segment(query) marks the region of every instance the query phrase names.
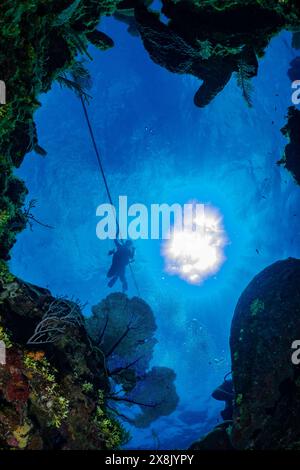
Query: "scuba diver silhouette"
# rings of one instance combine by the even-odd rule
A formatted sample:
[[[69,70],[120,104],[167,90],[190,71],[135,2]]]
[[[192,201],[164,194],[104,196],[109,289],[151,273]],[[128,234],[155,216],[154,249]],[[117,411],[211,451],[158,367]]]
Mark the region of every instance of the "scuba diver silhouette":
[[[233,418],[233,406],[235,395],[233,387],[233,383],[232,378],[228,379],[227,377],[232,374],[229,372],[224,378],[223,382],[220,386],[216,388],[212,394],[213,398],[219,401],[225,401],[225,406],[224,410],[220,414],[224,421],[231,421]]]
[[[115,241],[116,249],[112,250],[107,254],[113,255],[112,262],[111,266],[107,274],[107,277],[110,278],[108,285],[111,289],[118,279],[120,279],[122,286],[123,292],[126,292],[128,290],[128,286],[125,273],[126,269],[126,266],[134,261],[135,248],[133,246],[132,241],[128,240],[124,243],[121,243],[117,238]]]

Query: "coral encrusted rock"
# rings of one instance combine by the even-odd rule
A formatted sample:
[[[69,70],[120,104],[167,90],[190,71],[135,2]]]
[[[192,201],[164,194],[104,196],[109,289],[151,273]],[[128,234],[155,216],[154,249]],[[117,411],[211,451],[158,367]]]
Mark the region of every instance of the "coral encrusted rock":
[[[10,251],[16,240],[16,234],[25,228],[27,222],[22,209],[26,192],[24,184],[13,175],[13,169],[20,166],[26,153],[33,150],[38,154],[44,156],[46,152],[40,147],[34,120],[34,113],[40,106],[39,95],[50,90],[52,84],[57,78],[59,74],[73,65],[77,54],[88,53],[87,48],[90,43],[103,50],[113,46],[113,40],[97,29],[101,16],[114,13],[120,0],[44,0],[24,0],[20,1],[8,0],[1,3],[0,28],[0,81],[5,84],[6,93],[5,104],[1,99],[0,110],[0,259],[9,260]]]
[[[292,343],[300,337],[300,260],[291,258],[284,261],[279,261],[265,269],[253,279],[241,296],[236,307],[232,324],[230,341],[235,399],[234,419],[231,435],[232,445],[238,449],[300,449],[300,367],[292,363]]]
[[[103,354],[92,342],[87,333],[80,307],[76,302],[66,299],[54,298],[48,290],[29,284],[14,277],[2,267],[0,279],[0,330],[1,352],[0,377],[0,449],[74,449],[78,450],[119,448],[128,438],[127,434],[119,423],[106,411],[105,394],[110,388]]]

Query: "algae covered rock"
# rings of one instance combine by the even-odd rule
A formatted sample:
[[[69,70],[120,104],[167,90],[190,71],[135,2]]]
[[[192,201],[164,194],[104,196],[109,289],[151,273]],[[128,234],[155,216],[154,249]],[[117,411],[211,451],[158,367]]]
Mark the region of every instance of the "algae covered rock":
[[[0,276],[0,340],[5,346],[5,359],[0,366],[0,448],[5,449],[98,449],[117,448],[128,439],[128,435],[114,417],[107,412],[105,396],[109,389],[109,383],[102,353],[92,342],[86,331],[83,317],[79,306],[75,301],[54,298],[48,290],[29,284],[14,277],[7,271]]]
[[[103,352],[106,359],[106,365],[112,386],[109,405],[118,412],[118,404],[122,404],[122,416],[129,422],[137,427],[147,427],[154,421],[162,416],[167,416],[175,410],[178,404],[179,398],[176,391],[175,382],[176,375],[173,370],[167,367],[160,367],[152,365],[154,347],[157,342],[154,336],[157,328],[154,315],[149,305],[138,297],[129,298],[124,293],[112,293],[99,304],[92,308],[93,315],[87,319],[87,327],[91,337]],[[129,412],[134,404],[139,411]]]
[[[279,261],[267,268],[255,277],[242,294],[236,307],[232,324],[230,340],[234,388],[236,396],[231,440],[234,447],[240,449],[276,449],[299,448],[300,436],[299,422],[300,416],[300,367],[292,364],[292,343],[300,337],[300,260],[290,258],[284,261]]]

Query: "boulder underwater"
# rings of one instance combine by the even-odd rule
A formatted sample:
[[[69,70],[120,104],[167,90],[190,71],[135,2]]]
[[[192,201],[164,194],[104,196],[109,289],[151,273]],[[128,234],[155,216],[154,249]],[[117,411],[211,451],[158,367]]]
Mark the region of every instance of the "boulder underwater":
[[[147,427],[161,416],[166,416],[175,411],[178,401],[175,384],[175,372],[169,368],[150,365],[156,340],[154,334],[156,327],[154,315],[148,304],[138,297],[128,298],[125,294],[117,293],[111,294],[93,309],[93,317],[85,318],[82,313],[83,307],[78,300],[52,296],[49,290],[29,283],[15,277],[7,270],[2,269],[0,276],[0,448],[5,449],[48,450],[102,450],[119,449],[129,441],[130,436],[119,420],[137,427]],[[124,409],[120,414],[118,405],[127,405],[128,417]],[[132,405],[139,408],[139,412],[132,413]]]
[[[236,396],[231,440],[235,448],[242,449],[298,449],[300,440],[299,420],[300,412],[300,368],[292,363],[292,345],[300,331],[300,260],[290,258],[275,263],[264,270],[253,279],[241,296],[236,307],[232,323],[230,339],[234,388]]]
[[[235,309],[231,327],[230,344],[232,363],[232,374],[235,397],[232,423],[224,421],[223,426],[217,426],[212,432],[192,445],[191,449],[203,449],[268,450],[285,449],[300,450],[300,431],[299,427],[300,407],[300,367],[294,364],[292,360],[293,351],[292,346],[295,340],[299,339],[300,325],[300,259],[289,258],[274,263],[255,276],[241,296]]]

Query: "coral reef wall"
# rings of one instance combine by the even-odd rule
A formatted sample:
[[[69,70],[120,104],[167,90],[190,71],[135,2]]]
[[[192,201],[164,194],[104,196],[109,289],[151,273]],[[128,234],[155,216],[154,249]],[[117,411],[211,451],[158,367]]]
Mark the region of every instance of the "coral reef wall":
[[[6,345],[6,364],[0,368],[0,448],[39,449],[99,449],[117,447],[126,441],[126,432],[105,410],[104,393],[108,385],[102,353],[93,346],[86,332],[79,306],[77,323],[70,325],[56,341],[27,343],[35,328],[52,305],[60,301],[51,296],[49,291],[26,283],[13,277],[9,272],[6,264],[17,233],[26,227],[28,215],[22,206],[27,192],[23,182],[13,175],[14,168],[20,166],[26,153],[33,149],[39,158],[47,153],[39,146],[33,112],[40,106],[38,99],[40,93],[47,92],[58,75],[74,63],[76,55],[86,53],[89,42],[103,50],[114,45],[110,38],[96,29],[102,14],[113,14],[119,0],[35,0],[24,0],[19,2],[7,1],[1,5],[0,32],[0,79],[6,84],[6,101],[0,108],[0,333],[0,339]],[[65,302],[68,307],[72,311],[72,302]]]
[[[109,388],[107,373],[102,353],[91,341],[86,331],[80,308],[75,302],[52,297],[48,290],[24,282],[8,274],[0,279],[0,340],[6,345],[6,363],[0,367],[0,448],[5,449],[99,449],[117,448],[127,440],[127,434],[115,419],[107,413],[104,398],[105,393]],[[68,321],[64,323],[63,319],[67,314]],[[39,324],[34,336],[33,333]]]
[[[284,166],[293,176],[296,182],[300,185],[300,111],[295,107],[291,106],[288,110],[287,118],[287,122],[282,131],[283,135],[287,137],[288,141],[283,157],[278,163]]]

